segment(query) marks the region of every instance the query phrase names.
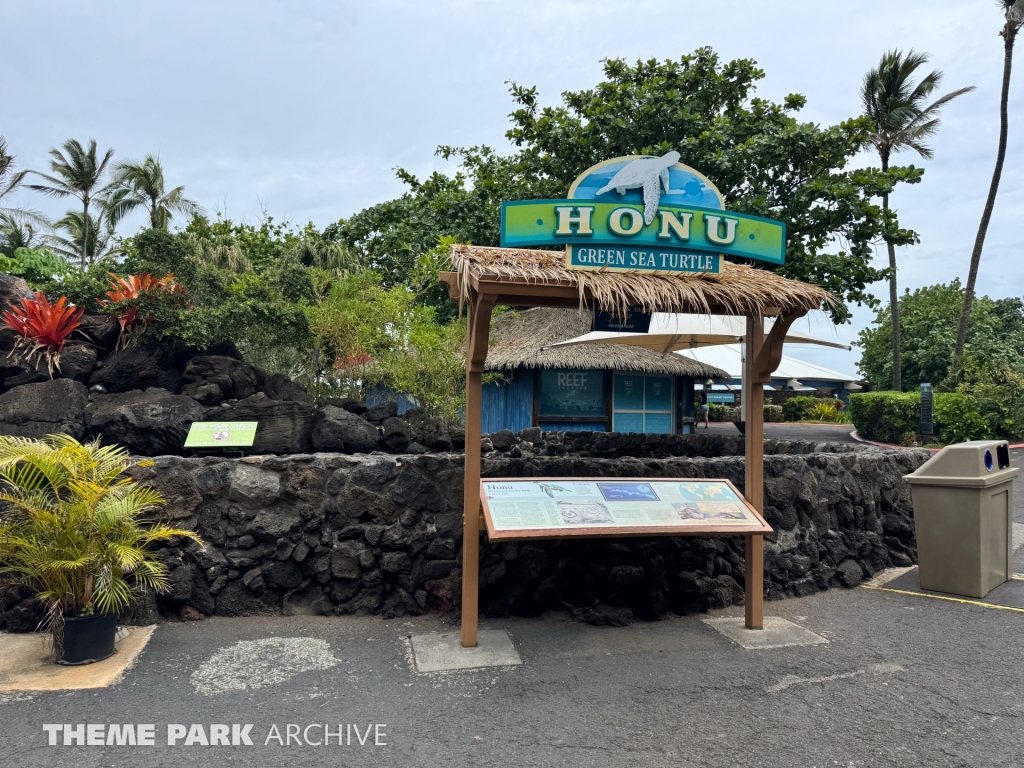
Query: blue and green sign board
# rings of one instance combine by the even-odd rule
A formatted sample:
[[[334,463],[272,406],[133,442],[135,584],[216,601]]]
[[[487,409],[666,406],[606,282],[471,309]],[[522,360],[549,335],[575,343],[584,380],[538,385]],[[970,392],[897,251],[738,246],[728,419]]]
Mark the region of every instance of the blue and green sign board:
[[[255,438],[258,422],[193,422],[184,444],[184,448],[215,448],[238,447],[252,447]]]
[[[719,273],[723,254],[778,264],[785,263],[785,223],[726,211],[721,193],[703,174],[680,163],[677,151],[659,157],[620,157],[597,164],[576,179],[565,200],[538,200],[503,202],[501,213],[501,247],[561,246],[565,247],[567,268],[624,271]]]

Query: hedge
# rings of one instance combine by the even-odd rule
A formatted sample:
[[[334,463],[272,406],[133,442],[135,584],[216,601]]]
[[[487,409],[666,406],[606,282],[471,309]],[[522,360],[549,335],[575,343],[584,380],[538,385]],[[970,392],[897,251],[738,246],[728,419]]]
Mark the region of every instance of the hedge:
[[[854,424],[859,435],[866,439],[895,444],[900,444],[907,433],[917,433],[919,426],[920,393],[916,392],[881,391],[851,395],[849,409]],[[934,393],[933,421],[936,439],[946,443],[953,443],[976,439],[983,439],[992,437],[989,424],[980,414],[977,401],[971,396],[960,393]]]

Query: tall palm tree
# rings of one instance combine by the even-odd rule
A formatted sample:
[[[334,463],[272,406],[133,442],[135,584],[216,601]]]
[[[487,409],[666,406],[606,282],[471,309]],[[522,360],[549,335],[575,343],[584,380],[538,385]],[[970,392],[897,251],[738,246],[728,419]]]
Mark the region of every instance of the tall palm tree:
[[[861,96],[864,110],[876,127],[871,141],[879,155],[883,172],[888,170],[891,156],[904,150],[913,150],[925,159],[933,158],[933,151],[926,141],[936,133],[940,124],[939,112],[943,106],[953,99],[972,90],[973,87],[962,88],[942,96],[929,104],[928,100],[943,78],[942,71],[934,70],[914,84],[913,79],[918,69],[929,60],[929,55],[911,50],[906,54],[894,49],[884,54],[877,68],[871,69],[865,76],[861,91]],[[902,390],[900,322],[899,313],[895,246],[891,241],[887,241],[890,273],[890,307],[892,323],[893,367],[892,389]],[[883,210],[889,212],[889,197],[887,193],[882,196]]]
[[[145,208],[150,218],[150,226],[155,229],[166,229],[175,211],[189,217],[201,212],[200,205],[184,197],[184,185],[165,192],[164,172],[159,158],[148,154],[142,162],[128,161],[117,164],[114,170],[113,191],[109,205],[111,215],[115,221],[139,207]]]
[[[84,217],[81,211],[68,211],[66,215],[53,225],[55,230],[66,232],[67,236],[55,234],[46,236],[45,240],[53,251],[70,261],[79,258],[83,259],[82,268],[104,258],[111,257],[121,252],[121,248],[115,244],[113,222],[105,215]]]
[[[80,226],[84,227],[80,241],[81,250],[79,254],[81,268],[85,270],[89,256],[87,251],[91,236],[88,229],[95,223],[89,212],[90,204],[94,199],[102,203],[110,188],[103,184],[105,173],[114,153],[114,149],[108,149],[101,159],[98,157],[96,141],[90,139],[88,148],[84,148],[77,140],[70,139],[63,143],[63,152],[55,148],[51,149],[51,175],[36,171],[31,171],[45,180],[48,184],[32,184],[27,187],[56,198],[74,197],[82,201],[82,211],[79,221]]]
[[[958,361],[963,353],[982,250],[993,210],[1006,152],[1008,128],[1008,99],[1012,65],[1013,48],[1018,33],[1024,22],[1024,0],[999,0],[998,4],[1004,15],[1004,24],[999,34],[1003,38],[1004,58],[1000,108],[1000,128],[996,161],[971,258],[962,311],[959,323],[953,358]]]

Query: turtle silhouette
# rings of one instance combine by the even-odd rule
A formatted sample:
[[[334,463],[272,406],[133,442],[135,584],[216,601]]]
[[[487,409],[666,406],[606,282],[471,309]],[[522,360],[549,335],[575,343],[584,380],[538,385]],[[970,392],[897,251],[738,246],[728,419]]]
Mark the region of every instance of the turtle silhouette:
[[[672,151],[660,157],[646,157],[631,161],[619,170],[604,187],[597,191],[596,196],[614,189],[621,195],[628,189],[642,188],[644,207],[644,222],[649,225],[655,216],[660,198],[659,182],[667,195],[670,191],[669,168],[677,163],[680,157],[680,152]]]

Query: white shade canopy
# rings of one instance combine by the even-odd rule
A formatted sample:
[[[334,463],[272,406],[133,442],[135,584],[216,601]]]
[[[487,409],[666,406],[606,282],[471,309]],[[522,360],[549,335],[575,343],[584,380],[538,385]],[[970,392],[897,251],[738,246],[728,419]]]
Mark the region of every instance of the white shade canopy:
[[[671,314],[656,313],[652,318],[649,333],[626,333],[595,331],[569,340],[550,345],[554,347],[582,344],[621,344],[646,348],[666,354],[671,352],[702,347],[743,343],[745,339],[746,318],[738,316]],[[784,339],[786,344],[809,344],[849,350],[850,346],[837,341],[814,337],[791,328]],[[773,318],[765,318],[765,334],[769,332],[775,322]]]
[[[783,354],[778,368],[771,374],[774,382],[785,381],[786,388],[798,390],[808,388],[804,382],[829,382],[849,391],[856,391],[862,388],[857,382],[859,377],[852,373],[833,370],[788,356]],[[711,365],[717,366],[728,372],[735,381],[742,379],[742,349],[738,344],[679,351],[677,354]]]

